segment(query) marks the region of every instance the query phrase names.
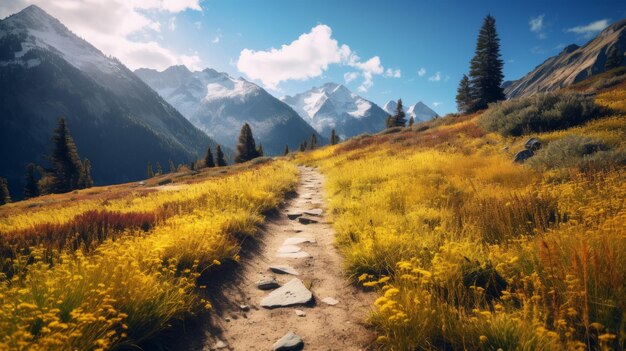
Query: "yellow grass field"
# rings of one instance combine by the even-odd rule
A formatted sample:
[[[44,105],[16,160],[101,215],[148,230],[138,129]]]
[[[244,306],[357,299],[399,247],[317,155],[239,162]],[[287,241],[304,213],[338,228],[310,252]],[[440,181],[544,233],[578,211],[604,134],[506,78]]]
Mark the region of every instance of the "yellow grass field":
[[[167,191],[130,191],[111,197],[108,191],[84,201],[61,201],[55,206],[28,207],[28,202],[4,206],[0,211],[0,228],[3,256],[0,290],[0,350],[101,350],[134,345],[151,338],[177,320],[212,307],[210,303],[199,298],[197,280],[205,272],[216,268],[226,261],[237,261],[241,240],[254,234],[264,219],[263,214],[279,205],[286,193],[293,190],[297,180],[297,169],[291,164],[281,161],[241,171],[237,174],[200,180],[192,184],[181,184]],[[61,242],[57,239],[60,234],[66,240]]]
[[[327,197],[337,233],[337,245],[345,257],[347,271],[362,287],[380,292],[371,319],[378,332],[377,347],[387,350],[620,350],[626,346],[626,167],[617,163],[584,171],[574,168],[539,169],[512,163],[512,157],[528,137],[508,138],[486,133],[477,126],[478,115],[445,118],[399,130],[389,130],[374,136],[361,136],[339,145],[296,156],[298,162],[319,166],[327,177]],[[575,128],[536,135],[548,143],[570,135],[591,136],[618,150],[626,148],[626,86],[622,84],[617,89],[600,93],[595,102],[613,109],[613,115]]]

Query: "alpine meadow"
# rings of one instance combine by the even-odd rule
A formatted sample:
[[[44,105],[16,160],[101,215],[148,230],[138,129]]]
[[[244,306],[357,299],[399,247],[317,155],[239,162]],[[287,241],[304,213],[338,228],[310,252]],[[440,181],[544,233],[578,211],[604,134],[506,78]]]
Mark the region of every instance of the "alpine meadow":
[[[626,8],[620,1],[523,3],[445,1],[441,3],[405,1],[228,1],[16,0],[0,4],[0,351],[202,350],[577,351],[626,351]]]

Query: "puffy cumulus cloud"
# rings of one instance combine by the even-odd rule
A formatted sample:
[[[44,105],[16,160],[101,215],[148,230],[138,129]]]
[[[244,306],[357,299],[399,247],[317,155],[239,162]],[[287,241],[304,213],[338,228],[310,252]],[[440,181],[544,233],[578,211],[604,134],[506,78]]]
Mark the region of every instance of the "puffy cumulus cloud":
[[[385,75],[388,77],[397,78],[401,78],[401,70],[399,69],[387,69]]]
[[[426,69],[422,67],[423,68],[420,68],[417,72],[418,76],[422,77],[427,73]]]
[[[536,33],[540,39],[544,39],[548,37],[547,36],[544,31],[545,27],[544,19],[545,15],[546,14],[541,14],[541,15],[534,17],[531,18],[529,22],[530,31]]]
[[[566,29],[566,32],[574,33],[580,35],[585,38],[590,38],[592,37],[609,26],[609,19],[601,19],[603,20],[598,20],[590,23],[586,25],[582,25]]]
[[[353,81],[358,78],[360,74],[357,72],[346,72],[344,75],[344,80],[346,84],[347,84]]]
[[[281,82],[292,80],[298,80],[302,81],[321,76],[331,65],[336,64],[345,65],[356,69],[360,72],[349,72],[344,75],[346,82],[355,80],[360,76],[363,80],[359,87],[359,91],[367,91],[373,84],[373,75],[382,75],[385,71],[377,55],[363,62],[346,44],[340,45],[332,36],[332,29],[327,25],[319,24],[306,33],[302,34],[295,40],[288,44],[284,44],[279,48],[272,48],[258,51],[245,48],[240,53],[237,63],[238,70],[252,79],[261,81],[265,87],[276,90]]]
[[[88,1],[78,0],[3,0],[0,4],[0,17],[4,17],[20,10],[32,4],[39,6],[51,15],[57,18],[75,33],[88,41],[106,54],[115,56],[131,69],[142,67],[162,69],[175,64],[183,64],[191,57],[199,61],[197,55],[185,56],[163,47],[160,43],[150,40],[139,41],[133,34],[149,32],[160,32],[162,24],[150,18],[148,14],[153,11],[175,14],[185,10],[192,10],[201,11],[200,0],[92,0]],[[170,22],[167,27],[171,29],[175,22]]]
[[[441,81],[441,74],[440,72],[436,72],[434,75],[429,77],[428,80],[432,82],[437,82]]]

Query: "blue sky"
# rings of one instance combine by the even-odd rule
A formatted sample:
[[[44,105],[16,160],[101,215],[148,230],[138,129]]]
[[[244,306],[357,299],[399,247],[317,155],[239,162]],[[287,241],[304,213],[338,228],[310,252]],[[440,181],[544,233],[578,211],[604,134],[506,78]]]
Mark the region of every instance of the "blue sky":
[[[197,69],[208,67],[249,79],[265,87],[278,96],[300,92],[330,81],[346,84],[352,91],[381,105],[390,99],[402,98],[406,104],[421,100],[440,114],[456,111],[454,97],[459,79],[468,69],[468,63],[472,56],[478,31],[486,14],[495,16],[500,37],[505,79],[519,78],[549,57],[558,53],[564,46],[572,43],[583,44],[607,24],[626,17],[626,4],[623,0],[597,1],[438,1],[276,0],[149,0],[8,0],[0,5],[0,17],[9,14],[31,3],[36,3],[105,52],[119,58],[132,69],[144,66],[160,69],[178,63]],[[90,20],[91,16],[101,21]]]

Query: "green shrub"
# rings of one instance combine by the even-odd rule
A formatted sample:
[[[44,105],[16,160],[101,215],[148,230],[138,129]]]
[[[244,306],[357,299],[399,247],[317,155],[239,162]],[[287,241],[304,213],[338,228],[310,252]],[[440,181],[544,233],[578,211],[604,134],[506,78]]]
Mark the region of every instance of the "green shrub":
[[[550,143],[543,149],[537,152],[536,155],[528,160],[528,164],[539,169],[562,168],[576,167],[582,169],[597,167],[602,167],[614,164],[626,164],[626,150],[611,150],[600,140],[577,135],[569,135]]]
[[[500,133],[505,136],[520,136],[526,134],[565,129],[604,115],[606,111],[595,103],[592,97],[573,93],[547,93],[524,98],[506,101],[490,105],[489,109],[481,116],[480,123],[487,130]]]

